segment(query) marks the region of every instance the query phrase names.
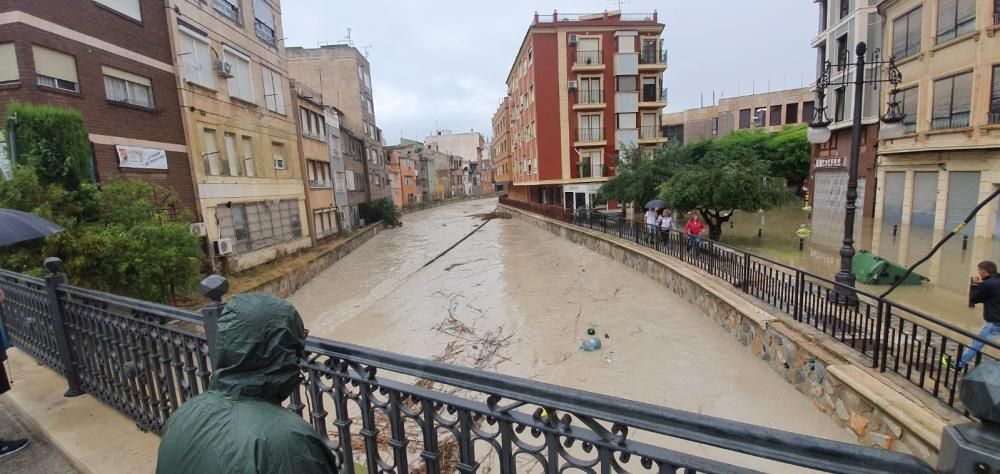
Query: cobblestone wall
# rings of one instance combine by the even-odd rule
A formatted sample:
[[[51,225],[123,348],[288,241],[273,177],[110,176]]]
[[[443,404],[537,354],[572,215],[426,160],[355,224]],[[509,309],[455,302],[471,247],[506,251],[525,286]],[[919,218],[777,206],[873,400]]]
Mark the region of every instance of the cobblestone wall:
[[[699,308],[704,315],[712,318],[755,356],[767,362],[774,372],[811,399],[816,409],[825,413],[861,444],[915,455],[933,465],[937,464],[937,452],[945,421],[926,408],[902,395],[903,388],[888,386],[837,353],[841,351],[836,342],[821,333],[809,334],[792,327],[793,321],[760,308],[727,288],[724,283],[678,261],[667,263],[668,256],[656,254],[650,250],[594,232],[504,206],[514,216],[624,264],[657,281]]]

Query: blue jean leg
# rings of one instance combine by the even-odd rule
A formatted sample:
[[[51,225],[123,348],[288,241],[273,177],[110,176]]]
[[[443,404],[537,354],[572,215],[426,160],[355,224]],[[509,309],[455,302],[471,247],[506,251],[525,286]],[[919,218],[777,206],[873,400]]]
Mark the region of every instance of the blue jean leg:
[[[700,236],[689,235],[688,250],[690,251],[693,246],[696,256],[700,254]]]
[[[959,362],[963,365],[966,365],[972,362],[975,358],[977,353],[979,353],[984,345],[984,343],[978,340],[974,340],[970,345],[968,349],[964,351]],[[995,323],[987,322],[982,328],[979,334],[979,338],[987,340],[995,340],[1000,338],[1000,323]]]

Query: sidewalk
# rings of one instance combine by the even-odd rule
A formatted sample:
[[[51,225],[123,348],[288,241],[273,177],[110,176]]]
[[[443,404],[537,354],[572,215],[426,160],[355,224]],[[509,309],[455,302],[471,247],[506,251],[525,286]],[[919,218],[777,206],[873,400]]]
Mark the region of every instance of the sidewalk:
[[[12,406],[12,402],[5,396],[0,396],[0,439],[8,440],[27,438],[30,443],[26,448],[0,461],[0,472],[12,472],[30,474],[36,473],[57,474],[74,474],[79,472],[61,454],[36,427]]]
[[[44,451],[40,460],[24,461],[28,467],[22,469],[20,459],[14,464],[15,458],[0,460],[0,472],[30,472],[150,473],[154,471],[159,440],[156,435],[140,431],[131,420],[86,394],[72,398],[62,397],[67,388],[65,379],[55,372],[39,364],[26,354],[16,349],[9,349],[8,356],[13,389],[0,397],[4,401],[0,406],[0,438],[9,436],[5,430],[5,414],[28,426],[32,444],[27,451]]]

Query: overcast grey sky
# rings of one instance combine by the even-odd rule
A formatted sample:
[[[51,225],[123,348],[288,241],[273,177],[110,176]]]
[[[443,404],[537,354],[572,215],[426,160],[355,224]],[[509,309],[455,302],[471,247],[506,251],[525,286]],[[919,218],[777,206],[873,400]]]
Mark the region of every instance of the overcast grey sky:
[[[319,43],[344,41],[349,27],[356,47],[367,52],[372,66],[376,119],[389,144],[396,144],[401,136],[421,140],[435,128],[463,131],[474,129],[491,136],[491,118],[506,88],[504,81],[534,12],[551,13],[554,8],[566,13],[596,12],[617,9],[618,1],[594,0],[368,0],[360,3],[331,0],[283,0],[282,5],[286,46],[316,47]],[[710,104],[713,89],[718,97],[766,91],[809,84],[814,78],[815,56],[808,43],[817,32],[817,8],[811,0],[626,0],[621,10],[638,13],[658,10],[660,21],[666,25],[664,36],[670,59],[664,83],[670,90],[668,112],[700,106],[702,93],[706,105]]]

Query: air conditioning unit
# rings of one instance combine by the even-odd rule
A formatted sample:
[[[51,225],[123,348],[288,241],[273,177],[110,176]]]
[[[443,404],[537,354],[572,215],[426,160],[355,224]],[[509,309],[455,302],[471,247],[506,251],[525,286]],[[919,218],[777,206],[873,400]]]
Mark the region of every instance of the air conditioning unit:
[[[568,37],[568,43],[572,45],[577,44],[578,42],[578,35],[574,34],[570,34]]]
[[[203,223],[193,223],[190,228],[190,232],[195,235],[202,237],[207,236],[207,226]]]
[[[232,239],[226,238],[213,241],[214,249],[216,255],[223,256],[229,255],[233,253],[233,244]]]
[[[568,89],[573,90],[574,90],[578,88],[578,84],[576,80],[572,80],[568,81]]]
[[[231,64],[225,61],[219,60],[220,61],[215,61],[213,66],[217,74],[220,76],[228,78],[233,77],[233,68]]]

